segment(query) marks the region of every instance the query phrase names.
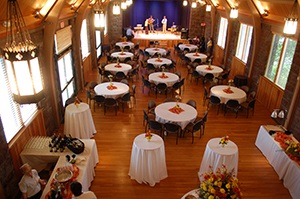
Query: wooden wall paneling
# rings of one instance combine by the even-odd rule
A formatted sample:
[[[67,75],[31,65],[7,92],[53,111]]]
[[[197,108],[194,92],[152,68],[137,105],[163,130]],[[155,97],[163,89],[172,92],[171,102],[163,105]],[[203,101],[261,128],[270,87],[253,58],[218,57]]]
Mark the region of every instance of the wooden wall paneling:
[[[221,46],[215,45],[214,49],[215,47],[213,58],[213,64],[219,66],[221,66],[223,63],[224,51],[225,50],[220,47]]]
[[[232,59],[231,70],[229,77],[229,79],[234,79],[234,76],[237,75],[244,75],[246,65],[240,60],[234,56]]]
[[[262,76],[261,75],[260,80],[257,92],[257,100],[260,102],[271,112],[275,109],[279,109],[280,107],[284,92],[283,90],[268,79],[266,77]]]
[[[83,64],[84,82],[85,81],[88,79],[89,75],[92,71],[92,66],[91,62],[92,64],[91,55],[90,53],[85,59],[84,57]]]
[[[29,123],[29,125],[24,127],[17,135],[8,145],[10,154],[11,154],[13,164],[17,177],[21,177],[22,174],[19,170],[20,166],[23,164],[20,157],[20,154],[24,148],[25,145],[30,138],[34,136],[48,136],[46,135],[46,131],[43,114],[42,110],[39,110],[35,116]]]

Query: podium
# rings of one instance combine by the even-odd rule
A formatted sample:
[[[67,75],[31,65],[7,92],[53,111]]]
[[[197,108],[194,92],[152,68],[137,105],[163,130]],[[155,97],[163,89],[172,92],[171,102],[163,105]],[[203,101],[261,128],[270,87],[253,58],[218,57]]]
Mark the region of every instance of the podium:
[[[184,28],[182,28],[181,31],[181,39],[188,39],[188,29]]]

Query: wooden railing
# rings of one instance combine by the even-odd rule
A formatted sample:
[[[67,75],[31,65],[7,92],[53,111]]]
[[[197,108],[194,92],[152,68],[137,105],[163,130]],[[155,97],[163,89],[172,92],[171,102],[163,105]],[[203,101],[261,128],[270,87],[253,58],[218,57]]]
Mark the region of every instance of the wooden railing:
[[[46,136],[46,129],[45,127],[43,113],[40,109],[32,119],[29,124],[20,130],[20,131],[12,141],[10,141],[8,145],[10,154],[11,154],[14,169],[18,178],[22,175],[19,169],[22,164],[21,157],[20,159],[20,154],[24,148],[25,145],[28,140],[33,136]]]
[[[284,90],[279,87],[264,76],[261,76],[257,92],[257,100],[261,103],[271,112],[275,109],[279,109],[280,107],[284,92]]]

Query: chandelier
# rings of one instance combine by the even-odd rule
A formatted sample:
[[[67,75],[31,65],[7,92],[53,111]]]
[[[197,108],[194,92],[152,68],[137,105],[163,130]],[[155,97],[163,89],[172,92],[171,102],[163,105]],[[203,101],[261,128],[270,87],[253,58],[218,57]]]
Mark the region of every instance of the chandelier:
[[[298,20],[298,2],[299,1],[295,0],[294,5],[293,3],[292,9],[288,17],[286,18],[285,19],[285,23],[283,31],[283,33],[290,35],[291,35],[295,34],[297,30]]]
[[[6,43],[2,50],[5,60],[6,67],[10,85],[15,101],[21,104],[37,103],[44,98],[42,82],[38,59],[38,49],[36,45],[32,42],[30,35],[26,27],[25,22],[22,16],[20,8],[17,0],[7,0],[6,27]]]

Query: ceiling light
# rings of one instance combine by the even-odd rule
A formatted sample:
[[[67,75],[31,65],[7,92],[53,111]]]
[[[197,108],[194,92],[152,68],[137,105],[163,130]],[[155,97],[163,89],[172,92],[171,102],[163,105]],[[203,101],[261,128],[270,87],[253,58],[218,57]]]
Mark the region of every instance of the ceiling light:
[[[292,9],[288,17],[286,18],[285,19],[285,23],[283,31],[283,33],[290,35],[292,35],[296,33],[298,24],[298,2],[299,1],[295,0],[294,5],[293,3]]]
[[[238,16],[238,10],[235,8],[231,8],[230,14],[230,18],[237,18]]]

